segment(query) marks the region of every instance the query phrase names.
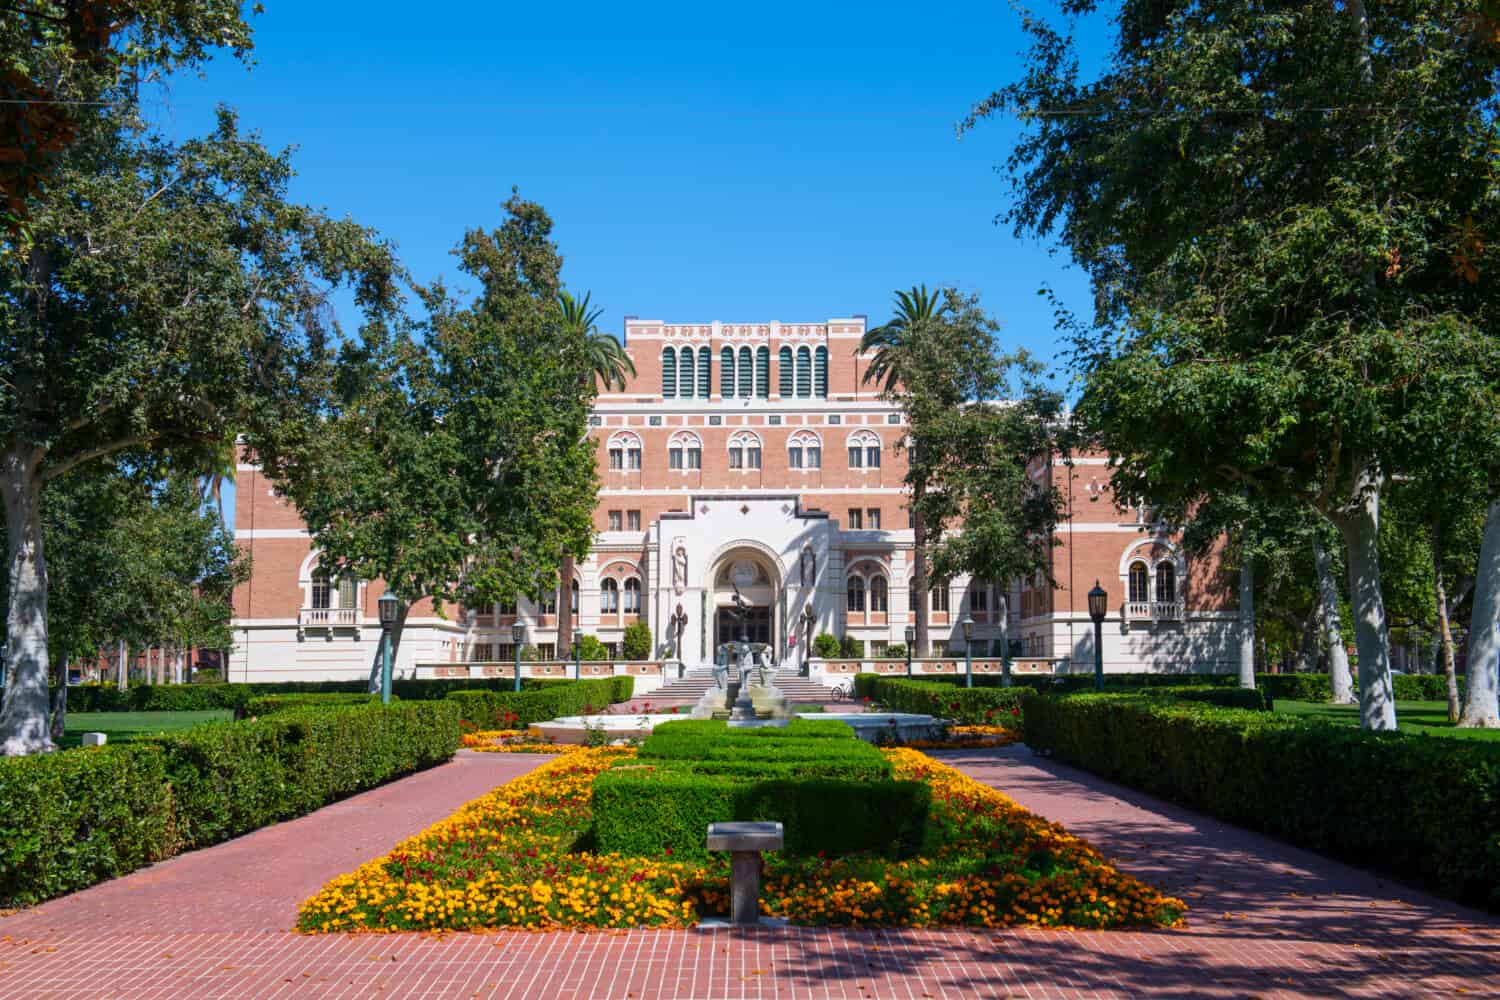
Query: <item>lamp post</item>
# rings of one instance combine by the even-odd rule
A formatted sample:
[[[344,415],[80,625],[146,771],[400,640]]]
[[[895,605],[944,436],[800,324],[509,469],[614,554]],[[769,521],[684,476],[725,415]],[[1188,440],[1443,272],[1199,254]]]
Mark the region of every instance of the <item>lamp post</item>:
[[[973,688],[972,671],[972,640],[975,623],[971,615],[966,615],[960,623],[965,642],[965,687]]]
[[[1087,598],[1089,614],[1094,624],[1094,655],[1095,691],[1103,690],[1102,625],[1106,616],[1108,595],[1096,579],[1096,585],[1087,593]]]
[[[526,625],[519,620],[513,623],[511,631],[514,649],[514,691],[519,692],[521,688],[521,650],[526,637]]]
[[[913,675],[913,648],[916,638],[916,630],[914,626],[908,625],[905,629],[905,638],[906,674],[909,680]]]
[[[388,589],[377,601],[378,618],[382,629],[381,648],[381,699],[383,704],[389,704],[391,698],[392,678],[392,631],[399,614],[400,600]]]
[[[575,672],[575,681],[581,680],[581,653],[580,646],[583,635],[580,629],[575,629],[573,633],[573,645]]]
[[[810,676],[810,664],[812,632],[816,619],[815,613],[810,602],[804,608],[801,617],[804,636],[804,645],[802,662],[804,675]]]
[[[679,679],[684,675],[685,667],[682,644],[685,631],[688,621],[688,617],[682,604],[678,603],[673,614],[670,619],[675,631],[676,639],[675,647],[679,664]]]

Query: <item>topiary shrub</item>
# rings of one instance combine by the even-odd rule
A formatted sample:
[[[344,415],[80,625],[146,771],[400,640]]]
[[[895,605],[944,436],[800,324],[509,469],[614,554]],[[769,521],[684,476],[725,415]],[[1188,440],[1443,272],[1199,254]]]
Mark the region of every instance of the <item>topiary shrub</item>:
[[[595,662],[606,661],[610,659],[607,647],[596,636],[585,634],[581,638],[577,645],[576,654],[580,660]]]
[[[863,659],[865,652],[865,642],[847,634],[840,641],[840,656],[845,659]]]
[[[645,622],[637,621],[627,626],[624,631],[622,639],[622,652],[625,659],[633,661],[643,661],[651,658],[653,648],[651,631]]]
[[[834,659],[839,658],[842,651],[842,645],[838,637],[825,632],[817,635],[814,639],[812,648],[815,656],[826,659]]]

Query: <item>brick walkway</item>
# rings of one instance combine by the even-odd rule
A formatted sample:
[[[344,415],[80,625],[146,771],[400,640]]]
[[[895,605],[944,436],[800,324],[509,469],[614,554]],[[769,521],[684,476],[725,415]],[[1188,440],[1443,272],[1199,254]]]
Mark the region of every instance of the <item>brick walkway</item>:
[[[1500,996],[1500,922],[1317,857],[1214,822],[1011,748],[944,755],[949,761],[1098,844],[1128,870],[1189,899],[1192,926],[1173,932],[852,932],[772,927],[744,935],[721,930],[308,937],[287,933],[298,903],[324,882],[546,758],[461,754],[454,762],[285,823],[0,920],[0,998],[23,997],[513,997],[517,998],[780,997],[791,998],[1085,997]]]

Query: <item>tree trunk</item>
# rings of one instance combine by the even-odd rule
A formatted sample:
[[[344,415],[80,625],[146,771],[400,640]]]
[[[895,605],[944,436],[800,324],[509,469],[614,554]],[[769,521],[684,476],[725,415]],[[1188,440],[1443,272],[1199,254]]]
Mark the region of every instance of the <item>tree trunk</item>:
[[[1002,685],[1006,687],[1012,686],[1011,665],[1011,660],[1008,636],[1008,597],[1003,585],[996,585],[996,607],[998,630],[998,639],[1001,650],[1002,674]]]
[[[64,657],[61,662],[59,682],[53,698],[53,702],[51,722],[51,737],[54,742],[62,741],[66,727],[67,694],[69,665],[69,658]]]
[[[1356,700],[1347,652],[1343,639],[1339,612],[1337,583],[1334,572],[1332,555],[1315,534],[1313,542],[1319,597],[1321,605],[1324,633],[1328,648],[1330,682],[1333,704],[1355,704]]]
[[[574,628],[574,621],[572,607],[572,584],[575,571],[575,561],[572,555],[565,554],[562,558],[558,599],[557,630],[557,640],[556,647],[558,658],[565,661],[572,657],[572,635]],[[581,592],[580,594],[580,613],[581,611]]]
[[[1239,598],[1240,632],[1238,666],[1238,683],[1241,688],[1255,688],[1255,667],[1254,646],[1255,642],[1254,615],[1254,580],[1252,560],[1243,547],[1239,577]]]
[[[17,447],[0,456],[0,481],[6,518],[7,556],[10,586],[6,643],[6,681],[0,709],[0,752],[10,756],[54,749],[49,733],[49,669],[47,615],[47,579],[41,513],[41,483],[37,475],[41,452]]]
[[[125,691],[128,687],[128,659],[129,649],[127,641],[123,638],[118,640],[117,647],[117,660],[116,683],[118,690]]]
[[[916,648],[913,652],[917,658],[924,658],[930,655],[929,628],[929,602],[925,545],[927,534],[913,496],[914,568],[912,587],[915,592],[915,623]]]
[[[1457,723],[1460,709],[1456,678],[1456,663],[1449,620],[1446,587],[1443,571],[1444,547],[1441,529],[1435,525],[1432,532],[1432,546],[1434,577],[1434,594],[1438,620],[1438,638],[1439,656],[1443,667],[1446,683],[1448,718],[1450,723]]]
[[[1335,513],[1334,518],[1346,544],[1351,602],[1354,618],[1360,691],[1361,727],[1377,731],[1395,731],[1397,726],[1390,668],[1390,652],[1378,549],[1378,526],[1381,477],[1363,467],[1356,478],[1354,497],[1348,505]]]
[[[1500,499],[1493,499],[1489,505],[1475,578],[1472,616],[1468,639],[1465,703],[1458,725],[1467,728],[1500,728]]]

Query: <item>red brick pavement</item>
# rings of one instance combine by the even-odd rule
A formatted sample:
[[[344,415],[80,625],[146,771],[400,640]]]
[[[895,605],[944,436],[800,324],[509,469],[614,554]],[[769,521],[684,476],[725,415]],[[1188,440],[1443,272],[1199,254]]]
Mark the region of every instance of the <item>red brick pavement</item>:
[[[541,762],[537,757],[461,754],[455,762],[282,824],[0,920],[0,997],[512,997],[516,998],[781,997],[792,998],[1083,997],[1500,996],[1500,922],[1030,756],[1024,748],[947,754],[949,761],[1098,844],[1130,871],[1187,897],[1193,909],[1190,928],[1167,932],[855,932],[783,927],[744,933],[716,930],[305,937],[287,932],[298,902],[318,886],[489,788]]]

